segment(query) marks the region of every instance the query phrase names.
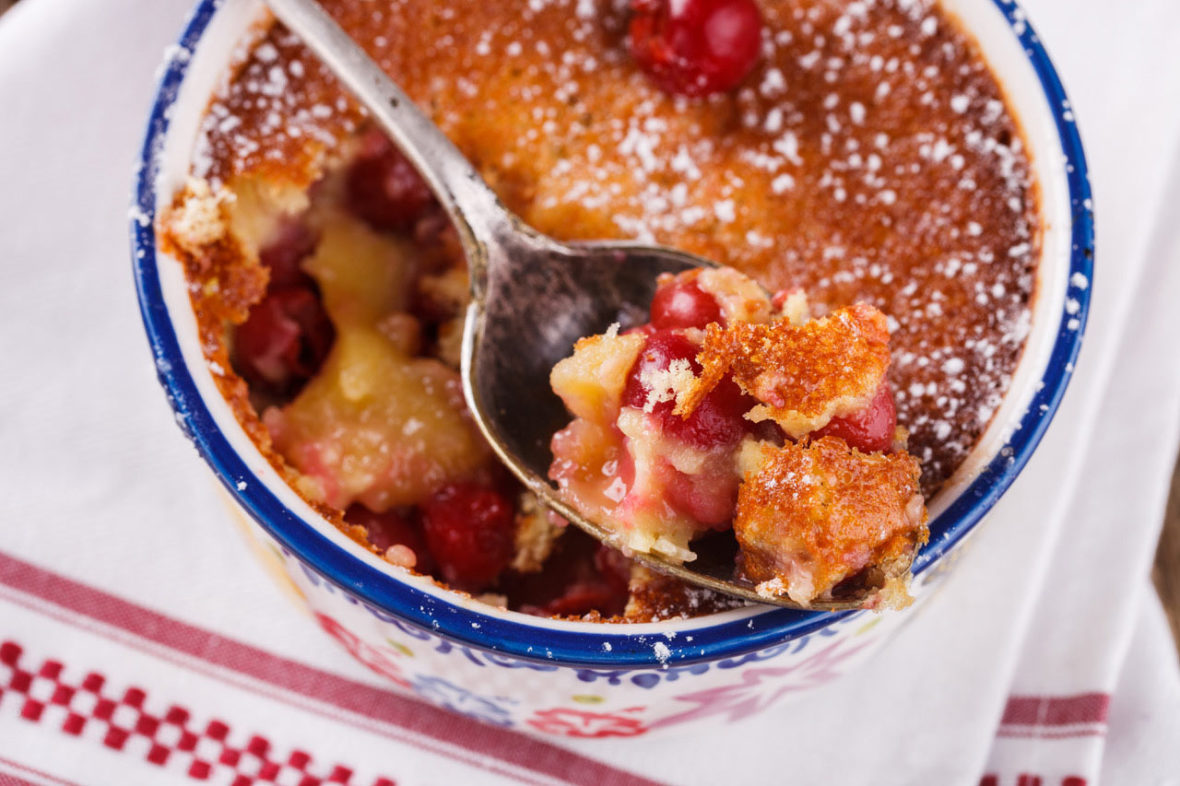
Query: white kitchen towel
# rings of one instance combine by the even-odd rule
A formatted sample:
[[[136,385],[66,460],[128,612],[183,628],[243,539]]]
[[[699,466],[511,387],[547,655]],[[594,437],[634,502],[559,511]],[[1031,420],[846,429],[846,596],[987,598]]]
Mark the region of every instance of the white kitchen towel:
[[[24,0],[0,22],[0,426],[0,783],[154,784],[343,783],[625,783],[978,784],[1041,786],[1097,782],[1101,766],[1112,784],[1158,782],[1177,771],[1174,750],[1144,730],[1178,729],[1180,709],[1127,676],[1075,758],[1058,761],[1061,742],[1042,737],[1004,753],[1029,698],[1061,708],[1079,696],[1110,694],[1131,641],[1136,674],[1159,686],[1175,684],[1175,664],[1154,616],[1132,632],[1159,513],[1179,408],[1174,340],[1152,331],[1180,291],[1168,272],[1165,201],[1178,173],[1167,165],[1180,142],[1180,102],[1166,100],[1168,87],[1180,84],[1179,5],[1171,0],[1145,0],[1129,8],[1095,0],[1030,0],[1028,11],[1066,80],[1091,161],[1099,231],[1093,313],[1077,375],[1045,443],[975,538],[947,585],[874,661],[842,681],[739,721],[720,715],[668,738],[558,744],[490,728],[392,694],[273,588],[230,526],[204,466],[177,430],[154,376],[130,281],[126,231],[131,172],[157,65],[183,22],[188,0]],[[1056,587],[1085,585],[1101,576],[1103,603]],[[1120,495],[1102,491],[1101,479],[1114,469],[1117,462]],[[1060,652],[1068,652],[1072,681],[1047,680],[1062,671]],[[1122,773],[1154,774],[1154,780],[1123,780]],[[1147,402],[1128,395],[1126,389],[1154,392]]]
[[[1175,156],[1170,167],[1161,167],[1169,175],[1146,247],[1148,262],[1137,286],[1129,296],[1121,341],[1110,359],[1097,425],[1086,449],[1081,483],[1070,501],[1066,523],[1046,575],[1010,692],[1021,699],[1009,701],[987,766],[996,783],[1018,783],[1020,775],[1035,772],[1048,784],[1080,785],[1100,768],[1109,704],[1137,622],[1143,587],[1127,581],[1112,581],[1110,573],[1131,578],[1148,574],[1156,543],[1127,522],[1156,522],[1162,520],[1180,433],[1180,359],[1174,344],[1180,333],[1180,309],[1175,306],[1180,287],[1180,234],[1171,219],[1180,196],[1180,156]],[[1180,747],[1176,745],[1169,766],[1159,773],[1180,776]]]

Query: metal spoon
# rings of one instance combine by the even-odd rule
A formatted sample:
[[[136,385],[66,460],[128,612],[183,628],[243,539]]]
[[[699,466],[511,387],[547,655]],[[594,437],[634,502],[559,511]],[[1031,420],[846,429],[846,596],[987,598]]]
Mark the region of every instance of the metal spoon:
[[[503,463],[546,505],[600,541],[615,545],[614,534],[572,508],[546,479],[551,459],[550,438],[571,419],[559,398],[549,390],[549,373],[556,362],[569,355],[578,338],[604,332],[614,322],[625,328],[645,321],[658,274],[714,264],[687,253],[659,247],[625,243],[561,243],[531,229],[503,206],[469,161],[314,0],[265,0],[275,15],[316,53],[388,133],[431,188],[458,231],[469,269],[471,292],[462,347],[462,376],[466,398],[476,422]],[[803,608],[786,597],[768,598],[757,594],[752,583],[734,577],[733,553],[708,554],[698,549],[698,560],[683,565],[666,561],[658,555],[635,553],[633,557],[656,570],[727,595],[753,602]],[[810,610],[838,610],[862,607],[866,596],[811,603]]]

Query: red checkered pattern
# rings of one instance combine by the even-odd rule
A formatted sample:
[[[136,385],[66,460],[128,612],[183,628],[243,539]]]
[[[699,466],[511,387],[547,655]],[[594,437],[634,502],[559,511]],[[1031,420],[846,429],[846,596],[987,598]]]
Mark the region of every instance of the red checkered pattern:
[[[1028,773],[1020,773],[1012,786],[1087,786],[1087,780],[1080,776],[1067,776],[1059,779],[1051,779]],[[987,774],[981,778],[979,786],[1002,786],[999,777],[994,774]]]
[[[313,766],[312,756],[301,750],[279,751],[265,736],[251,735],[240,745],[233,742],[241,737],[232,733],[231,726],[219,719],[197,722],[184,707],[173,705],[158,713],[148,710],[148,694],[138,686],[112,692],[103,675],[91,671],[80,682],[63,679],[64,665],[56,660],[46,660],[34,668],[22,662],[23,648],[12,640],[0,643],[0,710],[11,704],[19,705],[19,716],[30,723],[48,723],[65,713],[59,729],[67,735],[99,740],[107,749],[124,752],[145,747],[136,740],[146,740],[145,761],[160,767],[183,768],[193,780],[208,780],[215,775],[235,786],[273,785],[278,786],[353,786],[351,769],[339,764],[329,769]],[[392,779],[379,776],[371,786],[397,786]]]

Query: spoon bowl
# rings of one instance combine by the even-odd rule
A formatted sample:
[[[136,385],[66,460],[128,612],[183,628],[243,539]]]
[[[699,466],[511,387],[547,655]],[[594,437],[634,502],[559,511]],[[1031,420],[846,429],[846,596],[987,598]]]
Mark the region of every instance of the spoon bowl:
[[[549,440],[571,420],[562,400],[550,389],[549,378],[554,364],[571,354],[574,344],[582,337],[603,333],[614,323],[624,330],[648,321],[647,305],[654,297],[658,275],[716,265],[705,259],[672,249],[626,243],[559,243],[518,223],[515,232],[488,249],[489,257],[468,257],[474,295],[466,316],[462,350],[462,375],[465,396],[475,421],[503,464],[545,505],[599,541],[621,548],[614,531],[603,527],[571,505],[546,477],[553,458]],[[692,544],[698,558],[689,565],[670,561],[660,555],[627,551],[632,558],[656,570],[695,585],[744,600],[799,609],[805,608],[786,597],[768,597],[758,594],[753,583],[735,574],[733,542],[714,538]],[[815,601],[807,609],[836,611],[863,607],[871,593],[861,592],[840,599]]]
[[[549,442],[554,433],[567,425],[570,417],[559,397],[550,390],[549,375],[555,363],[570,355],[577,339],[604,332],[614,323],[624,330],[647,321],[647,309],[636,304],[649,303],[655,293],[657,276],[712,264],[699,258],[669,250],[620,244],[563,245],[538,237],[536,246],[523,243],[512,250],[511,264],[489,266],[485,297],[473,299],[468,308],[462,352],[462,363],[466,397],[479,424],[504,462],[534,490],[549,483],[543,481],[552,458]]]
[[[598,540],[620,548],[615,535],[572,507],[546,478],[552,458],[549,439],[570,419],[560,399],[550,390],[549,377],[553,365],[570,354],[577,339],[603,332],[616,322],[624,329],[646,321],[659,274],[715,265],[699,257],[663,247],[623,242],[565,244],[532,230],[505,207],[466,158],[314,0],[266,0],[273,13],[315,53],[368,110],[424,178],[455,226],[468,263],[471,293],[463,339],[461,368],[464,391],[472,416],[502,462],[547,506]],[[843,610],[863,607],[871,598],[871,591],[851,588],[848,597],[801,605],[784,596],[768,597],[756,593],[753,583],[736,576],[732,548],[721,544],[697,549],[698,557],[691,565],[672,562],[657,554],[628,553],[639,562],[695,585],[752,602],[812,610]]]

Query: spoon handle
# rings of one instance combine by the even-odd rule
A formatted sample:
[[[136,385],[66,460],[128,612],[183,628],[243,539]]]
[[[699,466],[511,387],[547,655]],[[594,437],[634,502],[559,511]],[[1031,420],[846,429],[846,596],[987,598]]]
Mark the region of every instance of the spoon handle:
[[[274,15],[303,41],[348,88],[391,137],[422,176],[455,224],[465,247],[481,273],[489,248],[514,227],[514,220],[469,161],[441,131],[322,8],[315,0],[265,0]]]

